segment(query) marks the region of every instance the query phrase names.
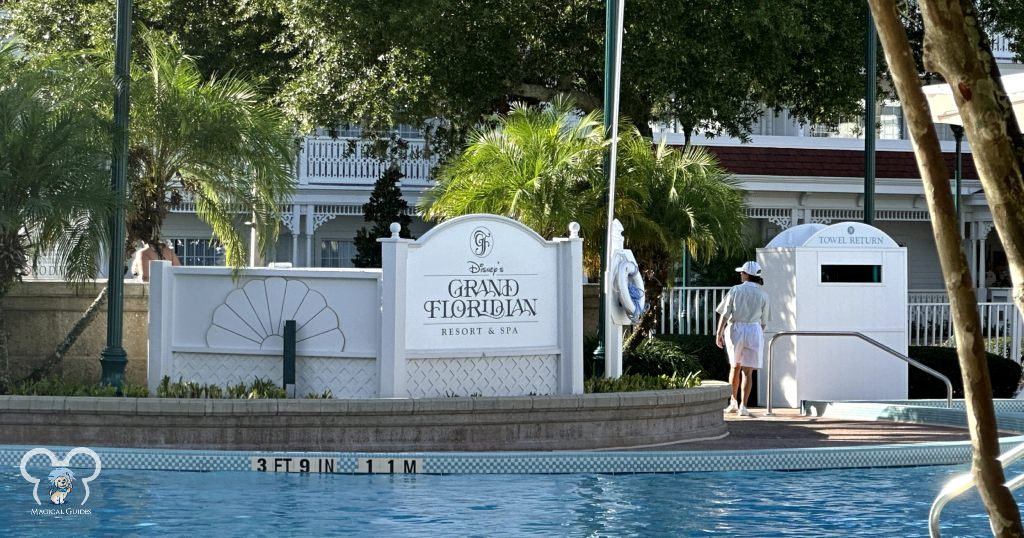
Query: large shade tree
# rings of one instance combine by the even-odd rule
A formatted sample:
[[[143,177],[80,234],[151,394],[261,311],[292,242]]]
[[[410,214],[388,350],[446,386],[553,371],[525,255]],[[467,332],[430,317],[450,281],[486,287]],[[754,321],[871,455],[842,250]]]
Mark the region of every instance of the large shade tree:
[[[176,35],[187,53],[197,57],[203,75],[230,70],[266,79],[292,116],[308,127],[358,123],[370,130],[387,130],[398,124],[426,125],[457,138],[488,114],[507,112],[512,102],[546,103],[558,94],[570,94],[584,111],[602,108],[605,4],[602,0],[432,0],[424,3],[393,0],[349,0],[333,2],[306,0],[226,0],[221,2],[137,0],[135,12],[138,21]],[[836,122],[860,109],[864,6],[823,0],[770,0],[749,5],[693,0],[666,3],[653,0],[630,0],[626,8],[623,60],[622,110],[644,131],[650,120],[679,121],[685,134],[706,133],[745,136],[763,105],[790,107],[796,116],[812,121]],[[108,41],[113,0],[15,0],[9,4],[12,30],[26,38],[33,50],[71,50]]]

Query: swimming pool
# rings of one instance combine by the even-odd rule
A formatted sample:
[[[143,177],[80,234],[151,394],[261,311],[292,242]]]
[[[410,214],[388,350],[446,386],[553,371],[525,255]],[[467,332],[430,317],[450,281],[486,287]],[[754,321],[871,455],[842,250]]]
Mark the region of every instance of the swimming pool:
[[[966,469],[963,465],[806,471],[769,471],[662,474],[460,475],[367,475],[105,470],[92,484],[87,514],[43,515],[31,513],[36,506],[31,487],[16,469],[5,468],[0,476],[0,528],[5,536],[79,535],[100,536],[701,536],[927,536],[927,511],[941,485],[951,476]],[[987,519],[976,492],[953,501],[943,514],[943,533],[948,536],[990,536]]]

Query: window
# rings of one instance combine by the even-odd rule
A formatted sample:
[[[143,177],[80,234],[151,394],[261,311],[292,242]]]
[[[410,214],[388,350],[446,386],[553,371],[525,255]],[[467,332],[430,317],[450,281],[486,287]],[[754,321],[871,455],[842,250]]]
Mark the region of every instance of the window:
[[[823,265],[821,267],[821,283],[881,283],[881,265]]]
[[[356,256],[356,251],[354,242],[349,240],[321,240],[320,267],[353,267],[352,259]]]
[[[198,238],[174,238],[172,241],[174,251],[184,266],[224,266],[224,249],[218,240],[207,238],[202,239]]]

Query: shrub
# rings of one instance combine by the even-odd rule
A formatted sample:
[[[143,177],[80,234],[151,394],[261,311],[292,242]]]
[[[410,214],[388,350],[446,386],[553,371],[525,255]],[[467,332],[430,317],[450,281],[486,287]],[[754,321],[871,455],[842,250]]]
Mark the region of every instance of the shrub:
[[[225,389],[215,384],[202,385],[193,381],[185,382],[180,378],[178,382],[171,382],[168,376],[164,376],[157,392],[157,397],[176,398],[203,398],[218,399],[226,397],[233,399],[277,399],[286,397],[286,391],[269,379],[255,378],[251,386],[241,382]],[[326,391],[323,397],[328,397],[329,391]]]
[[[920,346],[911,346],[908,351],[908,356],[949,377],[955,398],[963,397],[963,382],[956,348]],[[1016,362],[991,353],[987,353],[989,373],[992,385],[993,398],[1013,398],[1021,378],[1022,367]],[[911,399],[946,398],[946,387],[942,381],[914,367],[910,367],[908,378],[908,394]]]
[[[684,376],[675,376],[661,375],[657,376],[630,374],[624,375],[616,379],[603,378],[601,377],[586,379],[584,383],[585,393],[631,392],[633,391],[662,390],[697,387],[701,384],[700,372],[692,372]]]
[[[656,339],[673,343],[679,348],[681,352],[692,357],[696,360],[697,368],[702,372],[705,379],[713,380],[728,381],[729,372],[730,368],[726,351],[717,347],[714,335],[658,335]]]
[[[116,390],[114,386],[70,382],[59,378],[49,377],[36,381],[25,381],[10,385],[5,393],[13,395],[60,396],[91,396],[95,397],[116,396]],[[148,397],[148,388],[140,385],[125,384],[122,389],[123,395],[127,397]]]
[[[698,361],[692,354],[684,352],[677,343],[659,339],[646,339],[633,349],[624,352],[623,363],[623,373],[651,376],[669,376],[684,375],[702,370]]]

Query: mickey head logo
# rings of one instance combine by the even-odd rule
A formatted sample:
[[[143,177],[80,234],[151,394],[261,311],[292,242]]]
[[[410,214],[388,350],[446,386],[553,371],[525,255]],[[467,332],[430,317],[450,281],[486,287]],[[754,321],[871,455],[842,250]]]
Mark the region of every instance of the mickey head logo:
[[[52,489],[67,492],[73,487],[74,473],[67,469],[70,465],[72,458],[79,454],[88,455],[95,463],[95,469],[91,476],[80,479],[85,493],[80,505],[84,505],[90,496],[89,483],[98,477],[101,471],[101,462],[97,453],[91,449],[84,447],[78,447],[69,451],[63,459],[58,459],[55,453],[45,448],[34,448],[28,451],[22,458],[20,464],[21,475],[29,482],[33,484],[33,497],[38,505],[42,505],[38,494],[40,479],[30,475],[27,468],[29,462],[34,456],[41,455],[48,456],[53,471],[49,473],[47,479]],[[61,496],[59,504],[63,504],[65,497]]]

